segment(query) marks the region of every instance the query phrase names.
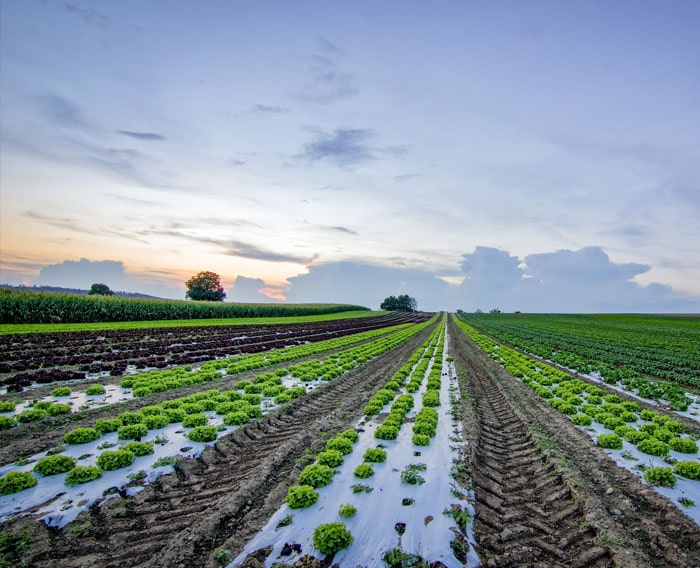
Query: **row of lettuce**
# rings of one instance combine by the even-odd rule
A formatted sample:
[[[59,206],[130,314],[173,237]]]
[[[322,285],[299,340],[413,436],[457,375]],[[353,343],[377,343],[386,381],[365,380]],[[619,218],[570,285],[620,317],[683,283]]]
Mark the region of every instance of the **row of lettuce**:
[[[665,458],[674,468],[650,468],[644,473],[648,482],[670,486],[675,484],[674,474],[693,480],[700,480],[700,461],[677,460],[670,456],[671,451],[697,457],[698,446],[694,438],[686,435],[683,424],[664,415],[641,407],[636,402],[623,400],[619,395],[612,394],[595,385],[578,379],[567,373],[543,363],[495,341],[459,319],[455,318],[455,322],[462,331],[488,355],[501,364],[510,374],[519,379],[554,408],[570,417],[574,424],[585,427],[597,422],[609,432],[597,436],[597,445],[610,449],[623,449],[623,440],[632,443],[644,454]]]
[[[274,317],[285,317],[327,314],[369,309],[363,306],[339,304],[300,304],[272,303],[264,304],[184,301],[170,300],[138,299],[113,296],[43,293],[5,289],[0,289],[0,324],[41,324],[114,322],[195,319]]]
[[[227,426],[239,426],[262,416],[264,411],[305,395],[308,389],[302,385],[317,381],[329,381],[410,339],[435,321],[434,318],[422,324],[402,325],[397,330],[356,347],[330,354],[319,360],[312,359],[286,368],[278,368],[249,380],[237,381],[234,389],[223,391],[214,389],[144,407],[134,412],[122,412],[114,418],[98,418],[92,427],[80,427],[67,432],[64,437],[64,443],[70,445],[90,443],[114,433],[120,446],[112,450],[109,442],[97,447],[103,450],[97,458],[97,466],[76,465],[74,458],[61,454],[65,446],[54,448],[36,462],[32,472],[11,471],[0,479],[0,494],[12,494],[35,486],[39,480],[34,473],[43,476],[65,473],[65,484],[70,485],[85,483],[101,477],[103,471],[128,467],[137,457],[153,454],[154,441],[140,441],[150,434],[155,434],[172,424],[181,424],[183,428],[190,428],[186,437],[195,442],[213,442]],[[271,355],[264,366],[257,356],[249,356],[256,361],[251,368],[274,367],[280,363],[280,358]],[[211,425],[209,412],[222,417],[222,425]],[[283,385],[283,378],[295,378],[295,386],[287,387]],[[245,365],[239,361],[239,373]]]
[[[471,314],[461,313],[460,318],[477,329],[509,345],[583,374],[598,373],[607,384],[623,386],[626,390],[636,391],[644,398],[654,400],[667,400],[673,410],[685,411],[693,401],[686,395],[686,387],[700,389],[700,316],[599,315],[505,314]]]
[[[369,400],[363,410],[366,420],[377,420],[380,415],[384,415],[386,407],[391,403],[388,412],[374,432],[376,446],[366,448],[363,455],[363,463],[354,468],[353,475],[358,481],[352,487],[353,494],[372,493],[373,487],[361,482],[374,476],[374,465],[386,462],[388,455],[386,441],[396,440],[409,412],[414,406],[414,396],[423,383],[427,382],[422,399],[422,408],[414,415],[412,443],[417,447],[428,446],[436,434],[438,414],[434,407],[440,406],[440,394],[445,336],[445,317],[441,324],[379,391]],[[324,449],[316,455],[315,461],[303,469],[298,476],[298,483],[289,487],[285,501],[291,510],[311,508],[319,499],[318,489],[329,485],[358,440],[358,432],[354,429],[348,429],[327,441]],[[347,503],[339,506],[338,513],[340,520],[318,525],[313,534],[313,545],[324,554],[332,554],[350,546],[354,540],[343,519],[354,516],[357,512],[357,506]],[[426,464],[407,465],[400,473],[400,482],[412,485],[419,485],[425,482],[421,474],[427,468]],[[470,519],[467,510],[454,505],[447,513],[453,516],[463,534]],[[389,559],[408,559],[414,556],[404,554],[400,547],[386,552],[382,558],[391,565],[396,564]],[[410,505],[410,499],[404,499],[403,505]]]
[[[374,436],[379,440],[392,440],[396,439],[408,413],[414,406],[413,395],[408,393],[417,391],[423,381],[431,359],[435,357],[433,368],[439,373],[442,366],[442,349],[444,342],[444,326],[436,327],[428,339],[368,402],[364,409],[364,414],[369,418],[376,416],[384,409],[389,402],[393,401],[388,415],[376,430]],[[302,470],[299,476],[299,484],[290,487],[287,494],[286,502],[293,509],[308,508],[319,499],[315,489],[329,484],[332,480],[335,468],[343,464],[344,457],[352,452],[352,444],[358,440],[357,432],[351,429],[329,440],[326,444],[326,448],[316,456],[316,461]],[[425,407],[420,411],[426,410],[434,412],[434,420],[425,418],[419,420],[417,414],[414,424],[413,443],[419,446],[428,446],[437,426],[437,413],[433,408]],[[386,461],[386,451],[380,447],[366,449],[364,460],[368,464]],[[356,477],[364,479],[373,476],[372,465],[364,465],[355,470]],[[424,404],[427,393],[435,393],[434,373],[430,372],[433,379],[430,389],[423,398]],[[403,390],[409,391],[403,394],[398,394]],[[440,388],[438,375],[438,390]],[[422,437],[427,435],[427,440]]]
[[[214,382],[226,376],[232,376],[324,353],[330,350],[340,349],[355,344],[372,340],[402,330],[409,329],[414,324],[400,324],[392,327],[378,329],[333,339],[265,352],[218,359],[207,362],[196,368],[186,365],[164,370],[152,370],[123,378],[120,383],[121,388],[130,389],[133,397],[138,398],[190,386]],[[28,407],[16,412],[17,402],[12,400],[0,401],[0,423],[0,430],[5,430],[24,423],[35,422],[51,417],[71,413],[72,408],[64,399],[73,393],[70,387],[62,386],[53,389],[51,395],[55,400],[42,400],[32,401]],[[336,377],[353,365],[349,355],[343,355],[338,358],[338,365],[333,366],[329,364],[320,375],[318,365],[290,369],[292,376],[308,380],[320,377],[327,379]],[[106,393],[102,384],[93,384],[85,388],[85,394],[89,396],[99,396]]]

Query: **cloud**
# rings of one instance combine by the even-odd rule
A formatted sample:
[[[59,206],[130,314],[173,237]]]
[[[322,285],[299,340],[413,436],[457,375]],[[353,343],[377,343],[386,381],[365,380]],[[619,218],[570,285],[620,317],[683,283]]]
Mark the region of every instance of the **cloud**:
[[[612,263],[606,253],[598,247],[587,247],[577,251],[561,250],[550,253],[533,254],[525,257],[528,274],[546,285],[568,283],[584,283],[588,285],[592,280],[595,284],[604,282],[627,281],[637,275],[649,271],[649,266],[634,263],[622,264]]]
[[[323,38],[318,39],[318,49],[311,55],[310,76],[310,81],[302,91],[294,94],[293,98],[306,102],[325,104],[356,95],[359,91],[354,76],[341,68],[341,60],[344,55],[344,51],[331,42]]]
[[[126,290],[128,283],[123,262],[110,260],[100,261],[91,261],[82,257],[79,261],[65,260],[61,263],[46,266],[41,269],[34,284],[83,289],[89,289],[92,283],[105,283],[114,291]]]
[[[394,176],[394,181],[398,183],[403,183],[412,179],[419,178],[417,177],[422,177],[422,174],[418,173],[414,173],[410,174],[405,174]]]
[[[66,3],[64,6],[65,10],[69,13],[77,16],[87,24],[96,25],[102,27],[106,27],[106,25],[110,23],[110,18],[107,16],[91,8],[85,8],[72,4]]]
[[[359,233],[353,230],[340,226],[335,226],[333,227],[327,227],[328,230],[339,232],[355,236],[359,234]]]
[[[587,247],[576,251],[566,250],[528,255],[522,260],[505,251],[488,247],[476,247],[473,253],[463,255],[462,269],[466,279],[455,289],[455,298],[464,311],[498,308],[507,311],[590,313],[601,312],[684,312],[700,310],[700,299],[674,291],[669,287],[656,284],[644,287],[631,280],[649,270],[648,266],[635,263],[614,263],[600,247]]]
[[[371,129],[335,129],[332,133],[317,132],[313,140],[305,145],[301,156],[311,162],[326,160],[341,166],[356,164],[374,159],[374,154],[368,142],[375,134]]]
[[[47,215],[34,211],[26,211],[24,215],[41,223],[56,228],[63,229],[89,235],[111,235],[143,243],[148,244],[145,240],[138,238],[129,233],[123,232],[110,227],[102,227],[98,228],[90,227],[85,221],[76,219],[69,217],[59,217]]]
[[[283,254],[263,249],[249,243],[233,239],[220,239],[189,234],[178,231],[170,230],[152,230],[140,232],[142,234],[155,234],[180,238],[194,242],[213,245],[222,249],[226,255],[243,258],[273,262],[286,262],[307,264],[313,260],[309,258]]]
[[[250,278],[239,275],[235,280],[233,288],[227,292],[227,299],[231,301],[249,303],[255,303],[268,302],[272,299],[262,291],[266,288],[266,284],[262,279]]]
[[[126,136],[140,140],[151,141],[159,141],[166,140],[166,137],[160,134],[148,132],[131,131],[123,130],[117,130],[116,132]]]
[[[260,104],[254,104],[252,107],[251,112],[256,113],[281,114],[287,113],[291,110],[286,107],[270,105]]]
[[[649,267],[635,263],[614,263],[599,247],[587,247],[576,251],[566,250],[528,255],[523,259],[497,248],[478,246],[470,253],[464,254],[460,264],[463,280],[455,276],[446,281],[431,270],[391,267],[348,261],[310,266],[308,273],[288,279],[287,300],[291,302],[340,302],[364,305],[376,309],[385,297],[404,293],[417,298],[420,309],[430,311],[462,309],[466,311],[498,309],[505,311],[581,313],[632,312],[647,313],[668,312],[695,313],[700,311],[700,298],[679,292],[659,284],[643,286],[632,280],[634,276],[644,273]]]
[[[56,124],[63,127],[80,129],[85,130],[91,130],[95,127],[85,119],[81,110],[79,107],[67,99],[58,95],[40,95],[33,98],[37,104],[39,112]]]
[[[87,229],[83,223],[77,219],[69,217],[60,217],[47,215],[34,211],[26,211],[23,215],[29,218],[38,221],[43,224],[56,228],[64,229],[81,233],[90,234],[95,234],[93,230]]]
[[[312,140],[304,145],[301,153],[297,154],[295,158],[305,160],[311,163],[322,161],[332,163],[340,167],[347,167],[374,160],[380,157],[403,158],[408,151],[408,146],[391,146],[383,147],[374,145],[370,143],[375,136],[375,132],[371,129],[354,129],[338,128],[330,132],[314,131]],[[331,186],[326,186],[321,189],[339,189]]]
[[[290,285],[286,292],[288,302],[337,302],[357,304],[377,309],[382,301],[389,295],[408,294],[416,298],[419,308],[428,311],[440,309],[442,296],[448,289],[449,284],[429,273],[421,270],[386,267],[354,262],[340,262],[310,266],[308,274],[287,278]]]
[[[174,273],[159,271],[139,273],[131,273],[127,271],[122,261],[109,260],[93,261],[82,257],[79,261],[66,260],[56,264],[46,265],[39,271],[39,275],[33,279],[32,284],[82,289],[87,290],[94,283],[105,283],[112,291],[136,292],[164,298],[184,299],[184,285],[181,284],[179,275]]]

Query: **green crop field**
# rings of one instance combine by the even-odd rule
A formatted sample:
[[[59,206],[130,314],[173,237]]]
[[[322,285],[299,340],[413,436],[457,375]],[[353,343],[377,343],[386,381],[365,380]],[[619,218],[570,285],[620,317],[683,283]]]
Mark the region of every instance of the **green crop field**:
[[[41,324],[119,322],[162,320],[276,317],[307,316],[353,311],[368,311],[367,307],[341,304],[272,304],[207,302],[135,299],[110,296],[91,296],[26,292],[13,290],[0,290],[0,324]]]
[[[583,373],[598,371],[607,382],[631,385],[645,379],[676,384],[686,388],[700,388],[700,315],[636,315],[630,314],[610,315],[512,314],[473,314],[461,313],[460,318],[481,331],[519,349]]]
[[[347,319],[368,318],[386,314],[386,311],[375,311],[363,310],[361,311],[345,311],[323,314],[303,316],[258,317],[236,318],[161,320],[155,320],[120,322],[66,323],[40,324],[0,324],[0,335],[55,332],[93,331],[156,328],[194,327],[245,325],[268,325],[306,323]]]

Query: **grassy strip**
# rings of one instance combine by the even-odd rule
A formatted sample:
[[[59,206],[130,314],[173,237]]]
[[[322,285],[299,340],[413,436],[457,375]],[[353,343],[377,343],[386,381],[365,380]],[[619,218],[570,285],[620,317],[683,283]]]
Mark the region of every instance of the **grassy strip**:
[[[175,300],[151,300],[127,298],[112,296],[100,296],[40,293],[1,289],[0,294],[0,324],[37,323],[77,323],[131,321],[227,318],[276,317],[315,315],[369,309],[361,306],[342,304],[285,304],[202,302]]]
[[[57,332],[95,331],[110,330],[154,328],[214,326],[286,324],[304,323],[356,318],[375,317],[388,313],[384,311],[368,311],[346,311],[335,313],[304,316],[274,317],[199,319],[164,320],[144,321],[117,322],[75,323],[34,324],[0,324],[0,335]]]

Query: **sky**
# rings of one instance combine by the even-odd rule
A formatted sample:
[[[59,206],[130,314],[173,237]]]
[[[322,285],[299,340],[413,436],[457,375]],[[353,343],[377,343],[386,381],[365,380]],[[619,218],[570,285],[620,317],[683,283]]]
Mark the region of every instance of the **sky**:
[[[202,270],[219,273],[230,301],[345,302],[376,308],[387,295],[410,294],[422,309],[569,312],[700,312],[700,2],[693,0],[614,0],[383,1],[95,0],[0,0],[0,279],[1,283],[86,288],[98,281],[114,289],[183,299],[187,278]]]

